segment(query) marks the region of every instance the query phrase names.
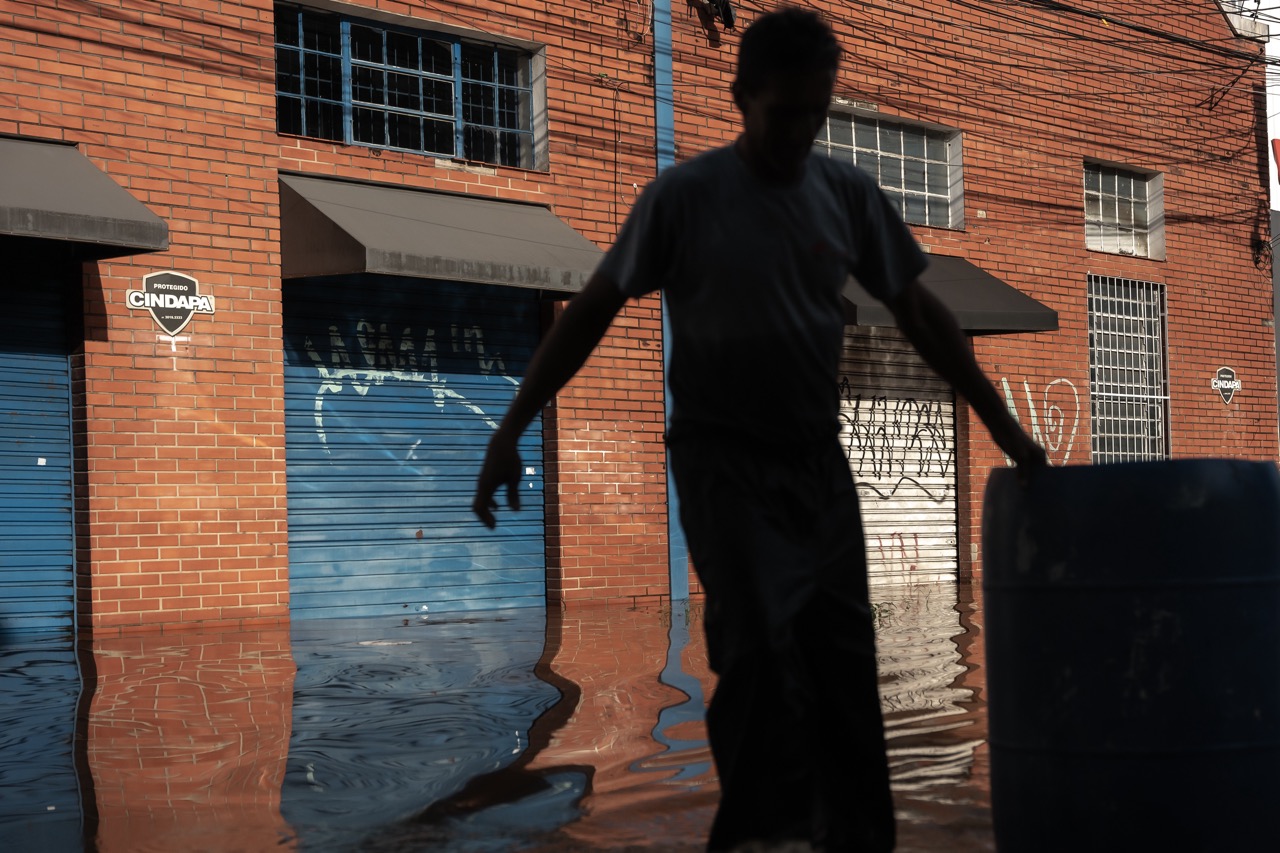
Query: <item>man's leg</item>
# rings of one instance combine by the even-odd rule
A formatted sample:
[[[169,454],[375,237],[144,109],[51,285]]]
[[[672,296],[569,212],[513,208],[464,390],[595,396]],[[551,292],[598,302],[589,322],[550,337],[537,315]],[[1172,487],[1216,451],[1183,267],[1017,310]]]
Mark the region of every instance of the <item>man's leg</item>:
[[[877,853],[894,849],[895,830],[878,682],[874,626],[869,602],[865,547],[857,493],[844,456],[837,446],[827,464],[821,501],[824,511],[814,537],[820,551],[818,591],[797,619],[797,642],[814,690],[813,730],[827,733],[831,737],[818,766],[820,798],[819,836],[824,850]]]
[[[722,784],[722,803],[712,833],[712,849],[726,849],[750,839],[810,838],[825,850],[876,853],[893,849],[895,831],[877,681],[875,640],[867,587],[865,552],[856,488],[837,444],[825,455],[780,460],[732,458],[703,446],[684,468],[694,483],[678,480],[691,552],[708,594],[707,632],[712,665],[721,678],[708,715],[709,733]]]
[[[708,734],[720,781],[721,798],[709,842],[710,850],[728,850],[748,842],[810,839],[816,790],[808,739],[797,709],[792,663],[784,659],[791,643],[779,643],[779,612],[797,597],[793,574],[784,568],[798,562],[776,516],[792,503],[788,495],[780,494],[767,464],[700,444],[673,448],[672,461],[681,498],[682,518],[692,557],[706,593],[705,623],[711,667],[719,677],[707,715]],[[782,588],[770,588],[770,578],[782,577]]]

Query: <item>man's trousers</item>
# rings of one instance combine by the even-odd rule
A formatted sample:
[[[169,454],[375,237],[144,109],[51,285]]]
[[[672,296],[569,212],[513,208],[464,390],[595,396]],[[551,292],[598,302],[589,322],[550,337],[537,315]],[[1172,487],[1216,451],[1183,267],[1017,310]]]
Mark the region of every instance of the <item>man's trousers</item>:
[[[710,743],[720,779],[721,801],[712,828],[709,850],[729,850],[748,841],[808,840],[819,850],[877,853],[894,849],[894,824],[877,682],[874,628],[868,598],[865,549],[857,494],[848,464],[835,437],[819,446],[765,449],[720,438],[686,435],[670,442],[670,458],[680,500],[680,514],[694,565],[706,595],[705,623],[710,663],[719,680],[707,716]]]

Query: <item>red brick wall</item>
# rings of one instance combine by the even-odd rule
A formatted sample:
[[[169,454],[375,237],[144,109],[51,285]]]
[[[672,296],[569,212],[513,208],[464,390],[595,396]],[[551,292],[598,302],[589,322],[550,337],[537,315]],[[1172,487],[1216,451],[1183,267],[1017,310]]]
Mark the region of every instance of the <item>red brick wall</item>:
[[[590,239],[607,245],[636,190],[654,171],[651,93],[651,44],[635,10],[620,13],[583,0],[550,8],[494,2],[423,7],[419,2],[362,2],[349,7],[546,44],[551,172],[470,166],[430,158],[284,137],[275,134],[271,0],[162,2],[119,1],[26,3],[0,0],[0,132],[71,143],[170,225],[170,251],[91,264],[85,287],[86,341],[73,360],[79,449],[77,528],[82,625],[107,626],[281,617],[288,607],[277,172],[285,170],[544,203]],[[654,304],[627,309],[603,350],[563,398],[570,429],[559,429],[548,460],[550,499],[562,515],[550,525],[551,594],[568,598],[653,596],[666,589],[665,498],[661,490],[661,378]],[[216,301],[216,315],[195,317],[176,344],[161,340],[149,315],[126,308],[123,295],[147,273],[170,268],[193,276]],[[604,405],[592,395],[601,387],[611,390]]]
[[[85,342],[74,359],[76,429],[79,437],[77,528],[82,624],[109,625],[276,616],[287,612],[286,548],[277,215],[269,4],[224,2],[147,3],[126,1],[93,3],[0,3],[0,132],[70,142],[170,225],[169,251],[101,262],[91,269],[84,286]],[[139,287],[142,274],[168,268],[190,274],[215,301],[216,315],[198,317],[174,344],[161,340],[150,316],[125,307],[125,291]]]
[[[1086,279],[1088,273],[1164,283],[1167,289],[1171,448],[1175,457],[1214,455],[1270,460],[1277,458],[1276,374],[1269,260],[1255,261],[1254,242],[1269,239],[1265,138],[1265,112],[1256,90],[1265,83],[1257,42],[1235,39],[1215,3],[1184,0],[1151,16],[1106,4],[1083,4],[1105,11],[1107,20],[1021,6],[984,8],[950,1],[924,6],[815,2],[835,28],[846,53],[836,87],[836,97],[875,105],[883,117],[939,124],[964,132],[965,229],[913,228],[921,242],[935,252],[963,256],[1059,312],[1059,331],[975,338],[975,353],[993,381],[1009,383],[1022,423],[1030,429],[1027,392],[1036,400],[1041,431],[1056,416],[1050,455],[1054,464],[1090,462],[1090,429]],[[737,133],[728,87],[740,32],[766,7],[740,4],[737,32],[708,26],[694,9],[675,4],[677,145],[681,159]],[[1165,174],[1167,258],[1159,261],[1086,251],[1084,244],[1082,166],[1086,157]],[[962,571],[978,571],[981,496],[989,469],[1006,463],[967,406],[958,415]],[[1208,385],[1218,366],[1235,367],[1247,389],[1227,407]],[[1216,46],[1240,55],[1205,52]]]
[[[660,310],[658,297],[648,297],[616,319],[610,335],[593,356],[582,373],[559,395],[549,421],[555,422],[548,446],[558,464],[559,492],[548,506],[548,537],[552,537],[551,598],[572,601],[603,598],[652,599],[668,595],[665,458],[662,437],[664,422]]]
[[[276,135],[270,0],[0,2],[0,133],[70,142],[171,226],[169,251],[89,265],[84,289],[85,343],[74,359],[79,453],[77,522],[83,625],[109,626],[281,617],[288,606],[277,174],[285,170],[542,203],[602,247],[610,243],[636,192],[654,173],[653,36],[641,4],[605,6],[591,2],[434,4],[363,0],[352,7],[546,44],[551,171],[469,166],[428,158]],[[848,52],[836,94],[878,106],[881,114],[957,127],[965,133],[966,229],[916,229],[925,246],[966,257],[1060,311],[1059,332],[977,339],[975,352],[993,378],[1040,394],[1055,380],[1068,379],[1079,393],[1075,440],[1057,450],[1057,461],[1087,462],[1089,435],[1085,276],[1090,272],[1163,282],[1168,286],[1172,444],[1175,455],[1277,456],[1269,268],[1254,263],[1252,242],[1266,235],[1265,155],[1253,136],[1257,67],[1238,77],[1244,63],[1096,19],[1025,7],[982,9],[945,1],[927,9],[824,3]],[[667,592],[665,491],[662,472],[658,303],[650,298],[627,308],[597,355],[555,404],[559,423],[548,430],[549,588],[552,598],[649,598]],[[1161,171],[1166,177],[1168,260],[1160,262],[1089,253],[1082,243],[1080,168],[1085,156]],[[709,29],[691,4],[674,3],[676,139],[679,159],[734,136],[738,122],[727,89],[739,34],[763,7],[739,4],[739,31]],[[196,317],[175,346],[159,338],[150,316],[126,308],[123,295],[147,273],[167,269],[189,273],[216,299],[216,315]],[[961,411],[961,555],[976,560],[981,490],[1000,453]],[[1234,39],[1211,2],[1178,2],[1179,12],[1135,21],[1189,39],[1256,54],[1256,44]],[[1245,388],[1227,408],[1207,386],[1224,363],[1237,369]]]
[[[410,14],[423,26],[463,27],[501,37],[533,40],[546,45],[547,94],[550,123],[550,172],[488,167],[466,167],[417,155],[349,148],[303,139],[280,139],[280,169],[549,204],[560,218],[602,247],[609,246],[639,187],[656,173],[653,134],[651,41],[632,10],[620,10],[580,0],[545,6],[491,2],[424,8],[415,3],[367,2],[358,5],[390,13]],[[625,308],[595,356],[563,392],[544,420],[547,460],[548,597],[553,601],[654,598],[667,593],[665,482],[663,478],[661,336],[656,298]]]

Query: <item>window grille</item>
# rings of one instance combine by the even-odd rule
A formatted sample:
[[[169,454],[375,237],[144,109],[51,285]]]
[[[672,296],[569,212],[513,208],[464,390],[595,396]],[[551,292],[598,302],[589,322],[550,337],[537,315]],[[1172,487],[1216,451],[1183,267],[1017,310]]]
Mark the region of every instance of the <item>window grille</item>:
[[[815,142],[818,151],[829,156],[850,161],[871,175],[894,203],[905,221],[915,224],[949,228],[960,228],[962,206],[959,202],[958,160],[952,147],[958,146],[958,135],[953,132],[927,129],[858,115],[830,114]]]
[[[1092,444],[1092,459],[1095,464],[1162,459],[1168,457],[1168,393],[1165,334],[1166,319],[1164,286],[1160,284],[1109,277],[1089,275],[1088,282],[1088,306]]]
[[[533,168],[532,57],[527,51],[465,40],[453,35],[409,30],[286,5],[276,6],[277,126],[282,133],[372,147],[408,151],[524,168]]]
[[[1091,250],[1144,257],[1152,256],[1153,208],[1159,208],[1152,196],[1152,176],[1121,169],[1086,163],[1084,170],[1084,192],[1086,247]]]

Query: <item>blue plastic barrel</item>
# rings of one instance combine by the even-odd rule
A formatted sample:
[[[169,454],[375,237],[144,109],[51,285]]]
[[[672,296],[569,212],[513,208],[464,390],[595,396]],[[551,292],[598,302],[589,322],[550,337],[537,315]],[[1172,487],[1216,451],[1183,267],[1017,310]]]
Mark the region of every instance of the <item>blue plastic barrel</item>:
[[[1147,853],[1230,853],[1280,850],[1280,475],[1273,464],[1219,458],[1047,469],[1023,482],[1012,468],[994,471],[986,491],[983,522],[983,578],[993,819],[999,853]]]

